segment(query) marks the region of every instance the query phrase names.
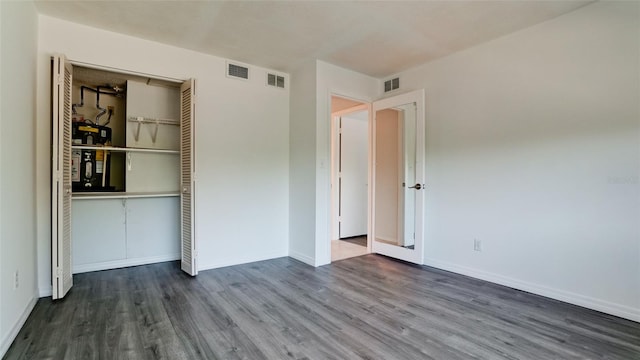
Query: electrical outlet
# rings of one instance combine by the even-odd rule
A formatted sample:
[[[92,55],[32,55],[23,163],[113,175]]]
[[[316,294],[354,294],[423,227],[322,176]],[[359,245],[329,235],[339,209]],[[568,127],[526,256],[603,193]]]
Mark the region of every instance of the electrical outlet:
[[[19,286],[19,272],[17,269],[14,274],[14,289],[17,289]]]
[[[482,245],[480,240],[478,239],[474,239],[474,251],[478,251],[478,252],[482,251]]]

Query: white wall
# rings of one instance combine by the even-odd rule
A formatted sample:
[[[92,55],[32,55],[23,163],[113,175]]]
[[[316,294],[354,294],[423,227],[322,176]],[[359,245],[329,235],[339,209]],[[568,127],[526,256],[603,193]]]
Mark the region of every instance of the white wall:
[[[640,4],[632,2],[600,2],[546,22],[400,74],[403,89],[425,88],[427,134],[426,162],[427,188],[425,260],[427,264],[504,284],[640,321],[640,111],[638,103],[640,96]],[[482,241],[482,252],[473,252],[474,237]]]
[[[292,74],[290,136],[291,169],[290,246],[290,256],[315,266],[319,266],[330,263],[330,224],[331,148],[330,144],[331,114],[331,95],[366,102],[370,102],[378,96],[380,83],[377,79],[346,69],[320,61],[304,65]]]
[[[35,112],[36,86],[37,14],[33,2],[2,2],[0,4],[0,85],[0,190],[1,201],[0,210],[0,358],[4,355],[37,300],[36,232],[35,185],[36,173],[34,165],[35,149]],[[18,287],[14,289],[14,275],[17,270],[19,275]]]
[[[330,263],[331,255],[330,239],[331,229],[331,139],[330,135],[331,125],[331,96],[334,95],[367,103],[377,99],[381,92],[379,80],[353,71],[320,61],[316,62],[316,123],[315,136],[316,142],[315,171],[315,195],[316,199],[315,216],[315,260],[314,265],[318,266]]]
[[[290,213],[289,228],[289,256],[314,266],[315,260],[315,146],[316,84],[316,62],[312,61],[302,66],[292,74],[290,108],[290,135],[289,139],[290,155],[290,165],[289,209]]]
[[[196,153],[195,168],[197,173],[195,231],[198,242],[198,266],[200,270],[287,255],[289,208],[289,159],[288,155],[289,91],[265,86],[266,69],[250,66],[251,80],[245,81],[225,77],[225,59],[72,23],[41,15],[39,19],[37,134],[37,148],[38,254],[40,295],[50,294],[50,252],[49,187],[50,82],[49,57],[54,53],[62,53],[72,60],[120,69],[180,79],[196,78],[196,108],[195,139]]]

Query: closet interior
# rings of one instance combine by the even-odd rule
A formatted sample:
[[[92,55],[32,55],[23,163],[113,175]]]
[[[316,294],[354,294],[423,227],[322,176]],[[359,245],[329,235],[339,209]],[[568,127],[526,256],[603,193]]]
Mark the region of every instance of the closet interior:
[[[180,259],[180,83],[78,66],[73,66],[72,82],[71,165],[72,195],[71,218],[72,268],[75,273]]]

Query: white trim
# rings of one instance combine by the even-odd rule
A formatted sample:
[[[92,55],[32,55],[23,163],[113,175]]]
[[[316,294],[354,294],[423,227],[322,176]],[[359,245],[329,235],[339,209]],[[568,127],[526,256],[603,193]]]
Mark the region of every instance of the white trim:
[[[283,257],[287,257],[286,252],[279,252],[257,257],[254,256],[237,259],[233,261],[225,261],[217,262],[201,265],[200,264],[197,271],[201,271],[231,266],[238,265],[255,262],[269,260]]]
[[[627,319],[634,321],[640,322],[640,309],[614,303],[574,293],[508,277],[498,274],[472,268],[434,259],[425,259],[425,265],[487,281],[561,301]]]
[[[289,257],[302,262],[306,264],[311,266],[316,267],[315,260],[314,258],[300,253],[298,252],[289,252]]]
[[[66,59],[74,66],[82,67],[84,68],[114,72],[121,74],[142,77],[174,83],[181,84],[189,79],[180,79],[157,75],[151,74],[135,71],[126,70],[118,68],[100,65],[78,61],[70,59]]]
[[[296,258],[293,253],[290,256],[316,267],[331,263],[331,242],[333,237],[334,213],[334,192],[331,186],[333,179],[333,165],[334,130],[334,119],[335,115],[342,115],[346,112],[359,111],[368,111],[368,177],[369,181],[368,198],[368,213],[367,217],[368,221],[367,236],[367,253],[372,253],[372,247],[371,235],[372,227],[372,215],[371,206],[372,202],[371,191],[372,145],[372,105],[371,100],[365,100],[356,96],[346,95],[330,88],[328,92],[327,110],[328,118],[320,121],[328,121],[328,130],[329,132],[328,147],[325,158],[330,160],[328,177],[324,178],[321,183],[326,186],[329,190],[326,198],[328,202],[326,208],[320,209],[316,201],[316,212],[322,210],[326,210],[328,214],[327,229],[327,236],[323,239],[318,236],[318,226],[316,223],[316,238],[314,243],[316,252],[312,262],[309,257]],[[333,96],[361,103],[360,104],[350,108],[339,111],[331,112],[332,100]],[[324,256],[319,256],[320,250],[324,247]],[[316,147],[316,160],[318,155],[318,150]],[[316,175],[316,181],[319,181],[317,174]],[[316,183],[316,196],[318,187]]]
[[[179,260],[181,257],[179,253],[175,254],[151,257],[127,259],[88,264],[76,265],[73,266],[73,273],[75,274],[96,271],[106,270],[134,266],[163,262]]]
[[[426,135],[425,130],[426,123],[425,114],[425,89],[419,89],[372,102],[372,130],[371,141],[372,147],[371,151],[372,159],[371,177],[369,182],[371,195],[370,205],[372,213],[370,235],[373,239],[380,238],[375,231],[375,216],[376,202],[375,195],[376,181],[376,152],[375,148],[376,128],[375,116],[378,110],[414,103],[416,107],[416,182],[424,185],[425,173],[425,140]],[[415,243],[412,249],[396,246],[374,241],[370,252],[388,256],[417,264],[423,264],[425,249],[424,228],[425,196],[424,192],[418,192],[420,196],[416,196],[415,231]]]
[[[38,298],[35,292],[18,320],[11,329],[7,335],[2,341],[0,347],[0,359],[4,356],[13,342],[17,336],[19,332],[24,325],[28,317],[31,313],[35,306],[37,302]]]
[[[339,238],[339,225],[340,221],[339,216],[339,182],[340,174],[338,168],[338,164],[340,156],[339,149],[340,145],[338,141],[340,130],[339,124],[341,120],[341,116],[335,113],[331,115],[331,137],[330,141],[331,145],[330,153],[331,161],[330,159],[331,167],[331,195],[330,207],[331,211],[330,220],[330,240],[334,240]]]
[[[370,104],[366,103],[362,103],[349,108],[331,113],[331,147],[330,151],[331,157],[331,201],[330,206],[331,210],[331,214],[330,218],[331,226],[330,232],[331,240],[335,240],[339,239],[339,233],[338,229],[339,223],[338,215],[339,211],[339,188],[337,185],[339,181],[338,165],[340,157],[340,145],[337,140],[340,134],[340,130],[338,123],[342,117],[357,112],[367,112],[367,129],[369,126],[369,121],[371,116],[370,111]],[[368,156],[367,173],[367,180],[369,180],[369,166],[370,168],[369,156],[370,140],[369,133],[367,133],[367,152]],[[369,222],[369,217],[367,214],[367,222]]]

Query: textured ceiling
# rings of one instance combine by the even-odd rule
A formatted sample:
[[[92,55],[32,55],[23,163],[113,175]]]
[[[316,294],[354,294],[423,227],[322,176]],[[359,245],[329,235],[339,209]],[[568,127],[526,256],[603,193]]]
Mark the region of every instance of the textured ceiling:
[[[36,1],[40,13],[70,21],[215,55],[290,73],[303,62],[318,59],[376,77],[384,77],[449,54],[507,34],[577,9],[590,1],[369,1],[96,1]]]

